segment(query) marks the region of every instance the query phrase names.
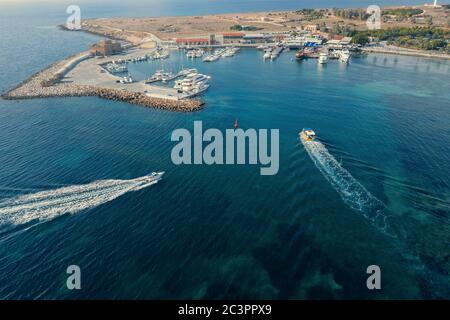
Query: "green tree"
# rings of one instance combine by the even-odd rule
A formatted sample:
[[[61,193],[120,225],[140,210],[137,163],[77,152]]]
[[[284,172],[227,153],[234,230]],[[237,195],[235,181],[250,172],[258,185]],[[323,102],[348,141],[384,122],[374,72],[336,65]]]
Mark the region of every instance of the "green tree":
[[[352,37],[352,43],[362,45],[367,45],[365,44],[369,43],[369,37],[365,34],[359,33]]]

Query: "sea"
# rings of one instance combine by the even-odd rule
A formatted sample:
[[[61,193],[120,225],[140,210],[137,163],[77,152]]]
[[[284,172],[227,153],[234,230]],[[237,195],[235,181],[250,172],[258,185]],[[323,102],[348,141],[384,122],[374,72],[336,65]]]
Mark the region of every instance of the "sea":
[[[57,98],[12,101],[0,100],[0,299],[450,299],[450,61],[416,57],[376,54],[353,57],[347,66],[335,60],[321,67],[315,60],[295,61],[295,51],[284,52],[275,61],[264,61],[260,50],[242,49],[236,56],[211,63],[188,59],[182,51],[172,51],[169,60],[130,64],[129,73],[140,81],[161,68],[174,71],[189,67],[211,76],[211,87],[202,97],[206,104],[202,111],[187,113],[163,111],[93,97]],[[59,30],[56,26],[66,21],[69,2],[0,2],[0,92],[6,91],[53,62],[83,50],[100,38],[94,35]],[[241,129],[279,129],[279,172],[272,176],[260,176],[260,165],[176,165],[171,161],[172,132],[182,127],[192,132],[194,121],[202,121],[203,128],[233,129],[236,119]],[[79,1],[82,17],[190,15],[322,7],[366,7],[372,1],[245,1],[167,0],[163,1]],[[140,189],[135,179],[156,171],[165,171],[162,182]],[[81,269],[81,290],[68,290],[68,267],[75,265]],[[369,266],[379,266],[382,290],[368,290]],[[301,143],[297,132],[306,127],[314,128],[318,137],[315,143]],[[378,5],[394,5],[412,2],[379,1]]]

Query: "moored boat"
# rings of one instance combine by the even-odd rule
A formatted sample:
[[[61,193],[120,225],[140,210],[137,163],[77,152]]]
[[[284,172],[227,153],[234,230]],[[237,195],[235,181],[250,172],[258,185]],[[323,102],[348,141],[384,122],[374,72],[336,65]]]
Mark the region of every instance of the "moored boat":
[[[319,58],[318,63],[321,64],[326,64],[328,61],[328,52],[323,51],[319,54]]]
[[[343,50],[339,53],[339,57],[340,61],[344,63],[348,63],[351,55],[349,50],[345,49]]]

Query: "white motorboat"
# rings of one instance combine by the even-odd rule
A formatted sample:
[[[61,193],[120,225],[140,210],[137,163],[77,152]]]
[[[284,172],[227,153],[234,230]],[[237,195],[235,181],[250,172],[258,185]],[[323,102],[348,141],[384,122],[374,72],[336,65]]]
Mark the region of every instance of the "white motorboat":
[[[351,55],[350,51],[346,49],[343,50],[339,53],[339,57],[340,61],[344,63],[348,63]]]
[[[328,61],[328,52],[322,51],[321,53],[320,51],[318,62],[320,64],[326,64]]]

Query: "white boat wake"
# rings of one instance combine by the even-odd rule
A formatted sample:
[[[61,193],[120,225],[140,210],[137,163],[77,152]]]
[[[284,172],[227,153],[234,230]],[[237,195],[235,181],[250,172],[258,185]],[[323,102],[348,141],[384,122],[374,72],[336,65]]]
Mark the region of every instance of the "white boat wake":
[[[83,185],[76,185],[30,194],[22,195],[17,197],[4,200],[0,202],[0,231],[5,228],[19,225],[34,221],[47,221],[67,213],[71,214],[98,206],[111,201],[131,191],[137,191],[155,184],[160,180],[160,176],[144,176],[139,178],[128,180],[101,180]]]
[[[316,140],[312,141],[305,141],[300,138],[306,150],[316,166],[327,180],[340,195],[345,204],[354,210],[361,212],[364,216],[372,221],[378,227],[385,231],[387,227],[385,208],[384,204],[374,196],[361,184],[333,157],[322,143]]]

